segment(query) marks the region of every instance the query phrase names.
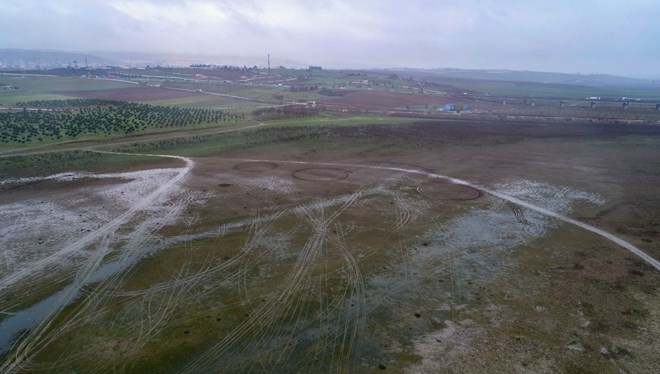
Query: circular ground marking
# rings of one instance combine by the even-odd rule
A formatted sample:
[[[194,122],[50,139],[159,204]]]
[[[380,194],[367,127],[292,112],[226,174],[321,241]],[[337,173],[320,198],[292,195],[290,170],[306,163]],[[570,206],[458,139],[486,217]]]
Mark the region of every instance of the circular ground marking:
[[[478,198],[482,195],[479,190],[469,186],[441,181],[431,181],[417,186],[417,192],[425,196],[438,200],[449,200],[458,201],[473,200]]]
[[[335,168],[330,168],[321,167],[317,168],[308,168],[296,170],[293,174],[293,177],[300,180],[317,182],[334,181],[342,180],[348,178],[351,172],[343,169]]]
[[[237,164],[233,166],[234,169],[247,172],[260,172],[274,169],[278,167],[278,164],[271,162],[258,162],[248,162]]]

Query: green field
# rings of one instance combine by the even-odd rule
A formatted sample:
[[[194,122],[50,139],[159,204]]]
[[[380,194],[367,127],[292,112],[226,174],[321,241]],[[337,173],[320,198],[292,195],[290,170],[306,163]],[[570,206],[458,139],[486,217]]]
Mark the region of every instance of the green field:
[[[382,89],[404,92],[419,90],[428,82],[434,82],[441,85],[430,87],[437,90],[457,91],[456,96],[461,97],[463,90],[500,97],[504,96],[521,101],[529,96],[540,97],[561,97],[575,100],[568,101],[565,108],[556,108],[557,103],[539,101],[538,106],[534,108],[528,105],[490,106],[491,114],[548,117],[570,117],[603,120],[614,118],[654,121],[658,119],[658,112],[653,109],[653,104],[639,104],[632,102],[628,111],[621,110],[618,103],[599,103],[596,109],[585,108],[583,100],[585,96],[618,97],[638,97],[644,99],[660,99],[658,92],[647,87],[628,88],[624,87],[591,87],[575,84],[549,84],[534,82],[511,82],[488,80],[439,78],[432,76],[413,79],[403,73],[324,70],[313,70],[273,69],[272,73],[284,79],[300,77],[304,79],[287,82],[292,85],[316,86],[320,89],[293,92],[288,86],[216,83],[197,83],[177,81],[164,82],[165,86],[236,96],[232,97],[209,94],[157,100],[146,98],[140,102],[163,107],[198,108],[221,110],[228,113],[249,118],[254,110],[293,102],[322,102],[329,97],[319,94],[319,90],[324,87],[339,85],[352,89]],[[39,100],[57,100],[68,99],[60,92],[98,91],[141,87],[139,85],[109,80],[25,75],[19,76],[0,75],[0,82],[18,87],[17,91],[3,90],[0,94],[0,103],[4,108]],[[6,131],[11,122],[4,121],[6,139],[11,138],[20,148],[40,139],[40,145],[51,141],[48,136],[44,137],[34,130],[31,136],[21,136]],[[106,130],[104,137],[91,133],[72,132],[79,139],[98,139],[111,137],[113,130]],[[205,121],[190,121],[176,125],[194,128],[215,126],[216,122],[210,124]],[[147,130],[142,125],[121,124],[128,130],[116,132],[125,134]],[[426,112],[428,108],[403,105],[401,107]],[[313,119],[307,122],[324,121],[328,118],[322,114],[318,119]],[[160,132],[160,126],[150,126],[152,132]],[[51,134],[60,141],[74,138],[70,136],[64,138]],[[348,83],[368,80],[368,84]],[[477,100],[475,107],[481,106]],[[62,127],[62,137],[66,133]]]
[[[619,99],[623,97],[631,97],[649,100],[660,100],[660,91],[654,88],[634,87],[605,87],[587,86],[579,84],[564,84],[532,82],[491,81],[481,80],[471,80],[442,78],[428,79],[434,82],[452,86],[460,90],[470,91],[497,96],[522,97],[527,97],[531,96],[538,97],[558,98],[569,99],[584,99],[587,97],[598,97],[612,99]]]
[[[60,91],[88,91],[123,88],[130,87],[136,87],[136,85],[122,82],[93,79],[64,77],[20,76],[0,75],[0,83],[17,86],[19,91],[0,91],[0,104],[6,107],[14,106],[18,102],[24,102],[36,100],[57,100],[66,99],[71,97],[56,93]]]
[[[247,111],[265,106],[269,106],[269,104],[220,96],[208,95],[201,95],[197,96],[193,96],[173,99],[155,100],[143,101],[149,104],[163,106],[178,106],[184,108],[198,108],[221,109],[226,109],[234,111]]]
[[[108,146],[103,149],[123,152],[144,153],[153,153],[164,152],[187,156],[201,157],[222,154],[254,148],[258,148],[263,151],[284,142],[289,143],[294,139],[298,139],[308,147],[310,142],[316,144],[317,149],[331,148],[335,146],[332,141],[335,132],[340,133],[346,138],[346,134],[354,133],[348,137],[354,146],[363,143],[367,134],[362,126],[397,126],[412,123],[419,120],[408,118],[404,118],[369,116],[358,116],[341,118],[324,116],[322,117],[287,120],[267,121],[267,128],[253,129],[224,133],[199,136],[181,137],[157,140],[147,143],[143,142],[119,146]],[[347,138],[342,141],[347,142]]]

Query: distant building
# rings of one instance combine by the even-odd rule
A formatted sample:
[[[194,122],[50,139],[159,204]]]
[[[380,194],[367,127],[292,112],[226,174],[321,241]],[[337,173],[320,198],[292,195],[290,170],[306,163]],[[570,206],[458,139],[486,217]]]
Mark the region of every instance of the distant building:
[[[460,112],[469,110],[468,106],[464,104],[460,104],[448,103],[449,104],[444,104],[444,105],[441,109],[442,111],[449,112]]]

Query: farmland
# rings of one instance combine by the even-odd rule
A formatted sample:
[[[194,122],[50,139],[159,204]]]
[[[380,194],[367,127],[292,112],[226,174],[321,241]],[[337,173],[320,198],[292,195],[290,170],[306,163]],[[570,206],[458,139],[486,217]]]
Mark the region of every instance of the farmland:
[[[148,129],[158,129],[191,125],[215,123],[240,120],[240,117],[232,114],[228,115],[218,110],[196,109],[184,109],[173,107],[158,107],[142,104],[123,102],[114,102],[101,101],[107,106],[88,108],[98,100],[92,100],[92,104],[84,101],[73,103],[82,106],[76,109],[69,109],[66,101],[42,101],[23,103],[28,106],[38,107],[37,111],[24,109],[17,112],[0,113],[0,120],[3,124],[3,130],[0,134],[0,141],[5,143],[16,142],[25,144],[35,140],[41,141],[67,138],[72,139],[87,135],[105,135],[130,134],[142,132]],[[42,111],[42,106],[47,108],[63,106],[68,108],[61,111]]]
[[[536,86],[423,75],[410,77],[379,71],[299,71],[275,68],[270,76],[258,72],[190,70],[133,71],[122,78],[135,83],[77,78],[0,77],[23,91],[0,93],[2,131],[19,125],[36,129],[38,135],[11,138],[0,147],[0,362],[1,372],[410,372],[651,372],[659,365],[660,264],[660,190],[660,119],[651,89],[607,87],[613,100],[592,108],[583,87],[541,90]],[[62,135],[37,140],[41,123],[54,123]],[[146,76],[175,75],[180,78],[161,85],[140,83]],[[644,98],[624,110],[614,95]],[[299,92],[280,82],[319,87]],[[459,104],[471,109],[444,111],[444,104]],[[192,81],[196,74],[208,76],[208,82]]]

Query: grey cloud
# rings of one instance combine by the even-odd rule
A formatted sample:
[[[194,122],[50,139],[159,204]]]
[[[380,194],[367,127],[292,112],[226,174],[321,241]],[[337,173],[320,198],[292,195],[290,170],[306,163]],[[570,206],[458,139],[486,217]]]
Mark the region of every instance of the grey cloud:
[[[296,0],[280,1],[252,0],[248,1],[160,0],[60,0],[56,2],[0,0],[0,47],[183,53],[258,56],[267,54],[334,67],[386,67],[390,66],[492,68],[570,72],[589,72],[660,78],[660,42],[660,2],[641,0],[621,1],[542,1],[502,0],[429,1],[321,0],[312,2]]]

